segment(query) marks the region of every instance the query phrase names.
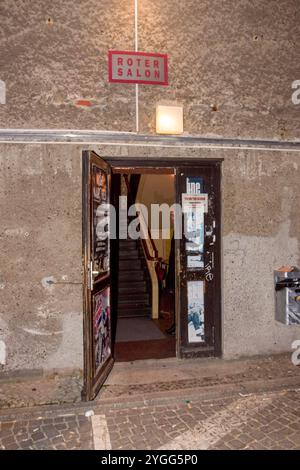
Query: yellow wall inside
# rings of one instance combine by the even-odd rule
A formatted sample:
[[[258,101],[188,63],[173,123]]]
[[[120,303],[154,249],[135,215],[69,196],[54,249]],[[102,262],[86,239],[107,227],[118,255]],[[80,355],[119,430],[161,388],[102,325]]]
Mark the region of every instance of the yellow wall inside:
[[[175,203],[175,196],[174,175],[168,174],[161,175],[153,174],[148,174],[146,175],[141,175],[139,187],[137,195],[136,202],[144,204],[147,208],[149,217],[149,226],[151,222],[151,204],[161,204],[166,203],[170,205],[170,206]],[[156,246],[158,250],[159,257],[163,258],[164,260],[168,259],[170,247],[170,240],[162,239],[163,235],[160,225],[159,238],[154,240]]]

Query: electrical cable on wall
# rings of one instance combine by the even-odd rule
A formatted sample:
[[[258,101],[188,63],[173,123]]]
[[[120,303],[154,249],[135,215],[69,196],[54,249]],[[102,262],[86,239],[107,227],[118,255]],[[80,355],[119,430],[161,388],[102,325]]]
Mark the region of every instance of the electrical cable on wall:
[[[135,0],[135,52],[138,52],[138,0]],[[138,134],[139,130],[139,85],[135,83],[136,106],[136,131]]]

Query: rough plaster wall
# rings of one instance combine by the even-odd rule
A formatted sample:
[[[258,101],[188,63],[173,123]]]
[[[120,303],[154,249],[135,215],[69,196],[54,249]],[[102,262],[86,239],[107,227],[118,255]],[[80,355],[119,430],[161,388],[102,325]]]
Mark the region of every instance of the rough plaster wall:
[[[296,265],[300,267],[300,219],[298,215],[300,210],[299,182],[300,178],[300,165],[299,154],[263,156],[253,152],[240,155],[238,166],[234,158],[224,163],[223,200],[224,216],[223,239],[224,261],[224,356],[260,354],[290,350],[292,341],[300,338],[300,326],[286,326],[274,321],[274,291],[273,270],[283,265]]]
[[[10,145],[1,144],[0,149],[0,287],[0,338],[6,345],[6,369],[61,368],[82,368],[82,289],[81,266],[81,164],[80,151],[76,146]]]
[[[126,0],[15,0],[1,0],[0,7],[1,28],[0,37],[0,78],[6,82],[7,94],[7,105],[0,107],[0,127],[20,128],[48,128],[133,130],[135,105],[133,100],[135,92],[132,86],[119,87],[111,86],[107,83],[107,53],[108,49],[133,49],[134,41],[134,19],[131,2]],[[81,99],[91,100],[92,107],[77,106],[76,102]]]
[[[81,237],[81,147],[74,145],[25,145],[1,144],[0,149],[1,178],[0,283],[0,335],[7,347],[7,368],[61,368],[82,367]],[[91,146],[99,155],[141,159],[166,157],[171,153],[173,157],[224,158],[222,188],[223,230],[223,348],[225,357],[259,354],[291,350],[292,340],[300,338],[300,326],[284,326],[274,321],[273,270],[283,264],[300,264],[300,202],[299,193],[300,153],[290,153],[259,151],[191,149],[181,148],[156,148],[113,146]],[[49,285],[49,276],[58,283]]]
[[[246,138],[299,138],[299,111],[291,100],[291,83],[300,76],[300,68],[298,56],[300,10],[298,0],[244,0],[240,1],[232,0],[221,1],[217,0],[177,0],[155,1],[140,0],[140,49],[163,50],[170,55],[170,87],[164,88],[141,87],[141,112],[144,130],[154,130],[154,115],[151,111],[155,102],[163,100],[176,100],[184,105],[185,128],[186,133],[193,134]]]
[[[239,137],[292,139],[299,136],[299,109],[291,102],[292,82],[300,78],[300,67],[298,55],[300,13],[298,0],[240,0],[229,0],[222,2],[215,0],[139,0],[139,50],[169,53],[169,87],[140,85],[140,131],[146,133],[154,131],[156,102],[163,100],[176,100],[184,105],[185,130],[187,134]],[[120,0],[24,0],[2,0],[0,4],[1,27],[0,38],[0,78],[7,83],[7,105],[0,105],[0,127],[20,128],[76,128],[129,131],[135,130],[135,85],[107,83],[107,53],[109,49],[134,50],[134,0]],[[78,99],[90,100],[92,106],[86,107],[75,105]]]

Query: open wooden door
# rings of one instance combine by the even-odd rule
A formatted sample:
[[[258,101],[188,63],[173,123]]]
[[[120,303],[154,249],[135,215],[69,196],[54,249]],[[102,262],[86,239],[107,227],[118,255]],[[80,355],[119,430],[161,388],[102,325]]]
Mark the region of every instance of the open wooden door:
[[[84,400],[90,400],[94,399],[112,368],[114,362],[113,355],[112,333],[111,270],[111,263],[110,256],[111,252],[109,232],[111,214],[108,206],[111,196],[111,170],[108,164],[93,152],[83,151],[83,255],[84,285],[83,289],[84,301],[84,388],[82,394]]]
[[[176,241],[176,273],[177,285],[176,293],[177,329],[177,356],[182,357],[221,356],[221,315],[220,242],[220,162],[176,168],[176,183],[177,203],[182,205],[182,238]]]

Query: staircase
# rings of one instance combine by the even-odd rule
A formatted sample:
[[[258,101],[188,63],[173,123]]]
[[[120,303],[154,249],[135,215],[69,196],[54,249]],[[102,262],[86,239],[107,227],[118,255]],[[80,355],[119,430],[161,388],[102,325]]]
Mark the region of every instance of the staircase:
[[[133,317],[151,316],[151,284],[147,266],[143,251],[139,241],[129,240],[119,240],[119,261],[118,284],[118,318]]]

